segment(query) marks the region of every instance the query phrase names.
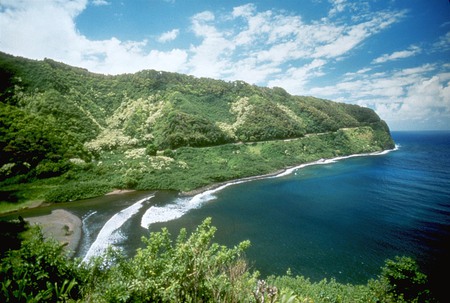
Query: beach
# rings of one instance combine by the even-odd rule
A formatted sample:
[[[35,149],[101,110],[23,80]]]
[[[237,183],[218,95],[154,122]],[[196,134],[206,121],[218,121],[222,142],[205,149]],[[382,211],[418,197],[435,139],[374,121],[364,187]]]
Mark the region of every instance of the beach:
[[[63,209],[55,209],[51,214],[42,216],[25,218],[32,226],[37,224],[41,226],[44,237],[48,238],[52,238],[64,245],[66,250],[71,254],[76,250],[81,238],[81,227],[82,223],[79,217]]]

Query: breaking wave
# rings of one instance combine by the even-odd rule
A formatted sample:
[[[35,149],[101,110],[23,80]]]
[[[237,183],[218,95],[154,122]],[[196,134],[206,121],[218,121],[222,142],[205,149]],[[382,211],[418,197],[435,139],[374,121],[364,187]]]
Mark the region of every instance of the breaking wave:
[[[245,182],[244,180],[240,180],[227,183],[216,188],[215,189],[207,190],[190,198],[189,197],[177,198],[174,203],[163,206],[153,206],[148,209],[143,216],[141,220],[141,227],[148,229],[151,224],[162,222],[166,222],[177,219],[184,215],[190,210],[198,208],[205,203],[212,200],[216,199],[215,193],[229,186]]]
[[[340,160],[356,157],[382,155],[386,154],[389,152],[398,149],[397,145],[395,149],[378,152],[361,154],[357,154],[329,159],[321,159],[313,162],[307,163],[291,168],[287,169],[281,173],[267,177],[261,176],[246,178],[230,182],[213,189],[205,191],[190,198],[189,197],[177,198],[174,203],[168,204],[164,206],[152,206],[146,211],[141,220],[141,227],[148,229],[151,224],[171,221],[180,218],[190,210],[198,208],[203,204],[217,198],[214,194],[229,186],[264,178],[277,178],[289,175],[297,170],[308,166],[334,163]]]
[[[121,226],[140,210],[144,203],[154,197],[153,195],[138,201],[132,205],[124,209],[117,213],[108,220],[102,228],[97,236],[96,240],[91,245],[82,262],[87,262],[93,257],[102,255],[111,244],[115,244],[124,239],[124,237],[119,230]]]

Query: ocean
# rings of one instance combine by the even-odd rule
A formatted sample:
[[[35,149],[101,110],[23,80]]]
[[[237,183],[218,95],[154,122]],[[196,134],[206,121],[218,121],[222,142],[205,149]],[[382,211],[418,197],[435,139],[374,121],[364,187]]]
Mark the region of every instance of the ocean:
[[[83,237],[77,253],[78,257],[87,259],[103,252],[108,245],[113,244],[132,256],[136,248],[142,246],[141,237],[165,227],[175,236],[182,227],[191,231],[207,217],[212,217],[212,224],[218,228],[214,241],[231,247],[245,240],[251,240],[251,247],[246,251],[246,256],[253,270],[258,270],[262,276],[285,274],[288,269],[295,275],[303,275],[313,281],[333,278],[342,283],[366,284],[368,279],[376,278],[386,259],[398,256],[410,256],[417,260],[422,271],[428,275],[436,294],[441,297],[447,297],[443,277],[450,271],[450,132],[392,132],[393,137],[397,145],[396,150],[384,153],[318,162],[311,165],[298,167],[276,177],[250,181],[231,182],[219,188],[191,197],[182,197],[173,192],[138,192],[58,205],[80,216],[83,220]]]
[[[242,183],[227,187],[210,195],[210,200],[172,221],[150,225],[152,230],[157,230],[163,226],[175,233],[182,227],[194,228],[206,217],[212,217],[214,226],[218,228],[215,241],[231,246],[249,238],[252,244],[246,255],[254,269],[259,270],[262,275],[283,274],[289,269],[295,275],[302,275],[314,281],[333,278],[342,283],[366,283],[368,279],[377,277],[386,259],[398,256],[410,256],[417,260],[422,270],[427,273],[436,292],[445,292],[442,277],[448,274],[450,265],[450,132],[392,132],[398,149],[389,153],[331,161],[295,170],[285,176]]]

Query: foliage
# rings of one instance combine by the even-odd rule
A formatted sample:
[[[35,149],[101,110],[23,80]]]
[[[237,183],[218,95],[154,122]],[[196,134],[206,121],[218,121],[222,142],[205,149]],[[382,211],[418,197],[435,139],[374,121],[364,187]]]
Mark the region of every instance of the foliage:
[[[40,187],[38,200],[68,201],[103,193],[110,188],[171,189],[186,191],[216,182],[268,173],[290,166],[320,159],[357,153],[380,151],[394,146],[388,127],[372,109],[310,97],[291,95],[281,88],[263,88],[240,81],[228,82],[173,73],[148,70],[136,73],[113,76],[96,74],[48,59],[36,61],[0,53],[0,187],[8,186],[9,191],[22,191],[27,183]],[[43,180],[54,181],[46,193],[48,184],[42,185]]]
[[[170,112],[164,119],[156,130],[156,139],[160,148],[170,148],[175,149],[184,146],[198,146],[196,147],[216,145],[225,143],[229,140],[226,135],[216,126],[212,122],[200,117],[180,112]]]
[[[333,279],[316,282],[312,282],[308,279],[302,276],[293,277],[290,273],[284,276],[272,276],[268,278],[268,283],[277,287],[283,289],[293,292],[297,297],[300,302],[338,302],[347,303],[359,302],[363,303],[374,302],[398,303],[415,302],[436,302],[432,295],[428,289],[427,279],[426,275],[421,272],[417,264],[411,257],[397,257],[393,260],[387,260],[381,270],[381,274],[377,280],[372,279],[365,285],[340,284]]]
[[[143,239],[146,247],[137,251],[136,255],[130,262],[117,255],[117,253],[110,252],[108,263],[114,264],[104,271],[100,263],[91,267],[91,271],[104,273],[104,278],[98,279],[99,274],[88,275],[96,279],[92,291],[92,299],[97,302],[243,302],[248,300],[250,294],[248,290],[254,282],[254,277],[249,273],[243,257],[243,252],[249,245],[249,241],[244,241],[234,248],[230,249],[211,242],[216,229],[210,225],[212,219],[206,219],[189,237],[185,229],[181,230],[174,243],[167,229],[152,233],[148,239]]]
[[[1,302],[48,302],[65,301],[69,299],[80,299],[79,285],[82,280],[75,262],[67,258],[61,245],[53,240],[44,240],[42,234],[39,229],[33,228],[29,239],[23,241],[22,246],[19,250],[10,250],[5,258],[2,259],[0,270],[1,289],[0,298]]]
[[[72,137],[57,126],[49,124],[46,120],[39,116],[33,114],[29,114],[25,111],[0,102],[0,151],[1,149],[0,165],[4,166],[10,164],[11,169],[3,172],[0,176],[0,180],[19,174],[25,174],[34,171],[40,176],[47,175],[47,177],[60,174],[67,170],[66,163],[70,158],[82,158],[89,160],[89,155],[84,149],[81,143]]]
[[[415,261],[407,257],[397,257],[393,260],[387,260],[378,279],[368,281],[366,285],[342,284],[333,279],[313,282],[302,276],[292,276],[289,271],[285,276],[272,276],[260,281],[258,272],[250,272],[244,253],[250,242],[244,241],[231,249],[213,242],[214,234],[216,230],[211,224],[211,219],[207,218],[189,235],[183,228],[177,237],[172,237],[166,228],[142,238],[145,246],[137,251],[136,255],[129,258],[124,256],[121,251],[110,248],[105,255],[91,259],[88,263],[82,263],[77,259],[69,259],[62,246],[53,240],[45,240],[39,228],[33,227],[20,247],[7,252],[0,265],[0,281],[1,285],[0,300],[4,302],[65,302],[69,301],[90,302],[276,302],[284,303],[313,302],[384,302],[388,303],[423,302],[435,302],[427,288],[427,280],[425,274],[421,273]]]
[[[70,201],[90,198],[102,195],[108,192],[111,188],[108,184],[101,181],[91,181],[89,182],[73,182],[65,184],[48,191],[45,196],[45,200],[49,202],[66,202]]]
[[[22,217],[19,217],[19,220],[15,221],[0,221],[0,243],[2,243],[0,250],[0,259],[4,257],[5,253],[9,250],[14,249],[19,249],[21,244],[22,238],[22,233],[27,230],[28,224],[24,221]]]
[[[157,149],[155,145],[153,144],[149,144],[148,146],[147,144],[146,150],[146,154],[150,156],[156,156],[157,152]]]
[[[425,274],[421,273],[417,263],[410,257],[397,257],[394,260],[388,259],[382,269],[378,284],[374,282],[374,284],[383,289],[387,296],[401,302],[426,302],[431,301],[431,296],[429,291],[427,288],[427,277]]]

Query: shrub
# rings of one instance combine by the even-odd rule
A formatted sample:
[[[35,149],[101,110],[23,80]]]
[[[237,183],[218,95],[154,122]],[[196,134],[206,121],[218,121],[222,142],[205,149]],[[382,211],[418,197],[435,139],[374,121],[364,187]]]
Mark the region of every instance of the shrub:
[[[65,301],[69,299],[79,299],[81,295],[79,291],[79,285],[82,277],[78,275],[77,263],[69,259],[63,251],[63,247],[54,240],[44,240],[41,232],[39,228],[35,227],[30,230],[31,234],[28,240],[23,241],[22,246],[19,250],[10,250],[2,261],[0,269],[1,286],[0,301],[5,302],[57,302]]]
[[[63,185],[57,187],[49,191],[45,196],[45,201],[50,202],[66,202],[70,201],[75,200],[85,199],[93,197],[100,196],[106,193],[111,190],[111,186],[101,181],[86,181],[84,182],[75,182],[67,183]]]
[[[385,290],[388,295],[392,295],[396,300],[400,301],[404,300],[407,302],[427,302],[431,301],[430,291],[427,288],[427,276],[420,272],[418,264],[410,257],[397,257],[393,260],[389,259],[386,261],[381,273],[379,280],[383,289]]]
[[[157,152],[157,147],[153,144],[148,144],[146,148],[146,154],[150,156],[156,156]]]
[[[167,229],[152,233],[149,238],[142,238],[147,247],[138,250],[136,256],[131,260],[126,260],[119,254],[110,251],[108,264],[116,264],[106,270],[105,279],[95,285],[93,295],[96,301],[105,302],[116,302],[120,301],[137,302],[248,302],[251,298],[251,290],[256,281],[255,277],[249,274],[246,263],[243,258],[243,251],[249,246],[249,242],[245,241],[230,249],[211,242],[216,230],[212,225],[209,217],[188,237],[186,230],[182,229],[174,243]],[[94,272],[102,268],[99,262],[96,267],[91,267]],[[93,273],[89,276],[94,277]]]

